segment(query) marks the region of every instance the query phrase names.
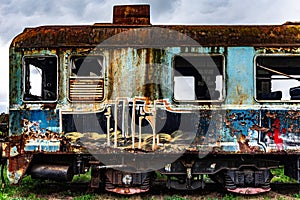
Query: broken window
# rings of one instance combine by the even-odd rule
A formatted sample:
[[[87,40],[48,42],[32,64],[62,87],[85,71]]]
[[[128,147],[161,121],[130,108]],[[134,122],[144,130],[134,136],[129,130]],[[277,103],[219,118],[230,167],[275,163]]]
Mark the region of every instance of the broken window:
[[[259,100],[300,100],[300,56],[257,56],[256,59],[256,99]]]
[[[174,99],[178,101],[197,101],[202,100],[206,101],[219,100],[223,100],[223,78],[224,74],[223,69],[223,56],[219,55],[200,55],[198,56],[176,56],[174,59]]]
[[[70,76],[88,76],[86,77],[92,76],[90,77],[94,76],[103,77],[103,72],[104,66],[103,68],[104,62],[103,56],[81,56],[75,57],[77,56],[73,57],[72,57],[71,61],[72,65],[72,75]]]
[[[40,57],[24,57],[23,61],[24,65],[24,88],[23,101],[57,101],[57,56],[42,56]]]
[[[100,56],[73,56],[71,59],[71,76],[69,79],[69,99],[72,101],[102,101],[104,98],[104,57],[99,55]]]

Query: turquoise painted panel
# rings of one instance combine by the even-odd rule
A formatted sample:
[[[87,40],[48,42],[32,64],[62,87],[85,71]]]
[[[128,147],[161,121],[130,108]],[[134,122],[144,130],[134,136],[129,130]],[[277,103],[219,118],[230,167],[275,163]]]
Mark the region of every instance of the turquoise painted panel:
[[[226,76],[227,93],[226,104],[241,105],[250,105],[254,104],[254,79],[253,60],[255,53],[254,47],[229,47],[228,50],[226,69],[227,78]]]

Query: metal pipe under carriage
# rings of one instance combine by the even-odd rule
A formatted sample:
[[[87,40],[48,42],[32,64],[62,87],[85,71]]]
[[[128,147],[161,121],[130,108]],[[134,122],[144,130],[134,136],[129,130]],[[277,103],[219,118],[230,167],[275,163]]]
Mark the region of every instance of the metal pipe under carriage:
[[[48,179],[58,181],[71,181],[73,178],[74,174],[72,168],[72,166],[68,165],[34,165],[33,167],[32,165],[31,171],[30,173],[32,178],[41,179]]]

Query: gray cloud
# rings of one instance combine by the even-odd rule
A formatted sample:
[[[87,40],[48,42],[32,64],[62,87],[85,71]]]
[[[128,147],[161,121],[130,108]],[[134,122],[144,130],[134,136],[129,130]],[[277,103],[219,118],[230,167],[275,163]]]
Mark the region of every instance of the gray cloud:
[[[279,0],[216,0],[212,1],[208,0],[204,0],[200,1],[194,0],[185,1],[181,0],[181,4],[177,7],[175,11],[170,17],[170,21],[180,24],[252,24],[281,24],[289,20],[292,21],[300,21],[300,7],[298,6],[299,2],[298,0],[287,0],[285,1]]]

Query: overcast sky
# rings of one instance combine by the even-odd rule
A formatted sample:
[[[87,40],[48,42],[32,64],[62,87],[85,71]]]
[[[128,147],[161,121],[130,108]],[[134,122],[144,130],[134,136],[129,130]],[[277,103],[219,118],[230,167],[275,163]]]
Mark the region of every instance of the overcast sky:
[[[5,111],[8,106],[8,50],[11,40],[18,34],[22,32],[25,27],[33,27],[43,25],[59,24],[63,25],[70,24],[92,24],[98,22],[112,22],[112,9],[114,4],[134,4],[139,3],[150,4],[151,8],[151,23],[154,24],[282,24],[287,21],[300,21],[300,11],[299,0],[151,0],[61,0],[0,0],[0,67],[1,71],[0,76],[0,112]]]

